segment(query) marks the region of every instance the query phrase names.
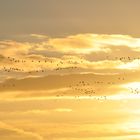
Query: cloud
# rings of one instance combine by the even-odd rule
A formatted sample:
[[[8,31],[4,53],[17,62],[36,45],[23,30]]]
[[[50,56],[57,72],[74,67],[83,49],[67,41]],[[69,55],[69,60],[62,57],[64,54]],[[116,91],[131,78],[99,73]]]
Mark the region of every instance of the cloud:
[[[137,51],[139,52],[140,43],[140,39],[138,38],[134,38],[130,36],[126,35],[118,35],[92,34],[80,34],[68,36],[60,38],[51,38],[45,35],[33,34],[30,35],[33,37],[40,38],[42,39],[47,38],[47,40],[38,42],[18,42],[10,40],[8,40],[0,41],[0,46],[1,54],[10,55],[17,54],[15,55],[22,54],[24,55],[34,51],[36,53],[41,50],[45,52],[49,51],[53,51],[67,53],[73,54],[71,53],[82,54],[88,54],[93,52],[100,53],[98,52],[111,53],[112,51],[112,49],[122,46],[126,46],[132,50],[133,51]]]
[[[53,111],[60,112],[72,112],[72,109],[66,108],[58,108]]]
[[[124,101],[120,100],[114,101],[101,101],[88,99],[86,100],[73,100],[63,99],[59,100],[53,99],[47,100],[45,99],[37,100],[34,99],[17,101],[0,100],[0,117],[1,121],[8,122],[16,127],[1,126],[3,125],[0,122],[0,128],[4,128],[2,130],[3,136],[6,132],[9,137],[7,137],[12,139],[12,135],[23,135],[19,137],[17,137],[22,139],[24,134],[24,138],[29,140],[33,137],[36,140],[37,138],[33,136],[40,136],[46,139],[77,139],[75,140],[82,139],[113,139],[122,139],[127,140],[132,137],[138,138],[140,134],[140,126],[138,122],[140,117],[139,106],[139,100],[130,100]],[[7,129],[13,130],[11,131],[7,133]]]
[[[61,51],[67,53],[67,52],[74,53],[78,53],[76,54],[80,53],[84,54],[92,52],[107,52],[111,51],[107,48],[104,48],[104,46],[102,46],[99,44],[93,41],[96,40],[96,35],[90,34],[83,34],[85,35],[79,34],[79,35],[69,36],[65,38],[60,38],[52,39],[48,40],[48,45],[53,46],[57,51]]]
[[[34,37],[38,39],[48,39],[49,37],[45,35],[35,34],[30,34],[31,37]]]
[[[52,70],[56,69],[59,67],[65,68],[68,67],[75,66],[79,68],[77,72],[89,72],[97,70],[108,70],[114,69],[118,70],[118,68],[122,68],[127,70],[127,66],[123,66],[127,62],[136,63],[132,60],[137,59],[139,59],[139,41],[140,39],[125,35],[109,35],[89,34],[80,34],[76,35],[59,38],[50,38],[46,41],[34,42],[20,42],[9,40],[0,41],[0,51],[1,59],[0,57],[1,69],[4,67],[10,68],[14,66],[14,68],[19,68],[19,67],[23,69],[23,71],[17,73],[21,73],[21,75],[26,72],[39,70],[43,69],[52,71],[54,73]],[[14,61],[8,61],[6,57],[11,57],[11,59],[15,58],[15,60],[20,60],[19,64]],[[51,61],[54,63],[45,64],[45,61]],[[122,57],[126,57],[126,60],[118,60]],[[9,77],[14,77],[13,74],[11,76],[9,72]],[[62,60],[63,66],[59,64]],[[33,34],[33,36],[41,36],[39,35]],[[22,64],[23,59],[26,63]],[[128,56],[131,60],[127,60]],[[34,60],[34,63],[30,62]],[[39,60],[42,63],[38,63]],[[71,60],[72,64],[69,64]],[[137,69],[137,67],[134,68]]]
[[[57,89],[60,93],[61,91],[67,92],[67,96],[72,94],[72,89],[68,88],[72,80],[75,85],[78,77],[79,80],[92,80],[96,78],[99,82],[100,78],[105,79],[109,79],[110,81],[105,82],[112,82],[111,80],[118,76],[122,76],[121,72],[122,73],[130,74],[131,70],[132,69],[139,73],[139,47],[140,43],[139,38],[134,38],[130,36],[126,35],[111,35],[89,34],[79,34],[65,37],[57,38],[48,38],[48,40],[42,40],[39,42],[19,42],[10,40],[0,41],[0,70],[2,74],[0,76],[1,83],[0,84],[0,90],[8,94],[1,94],[1,98],[9,97],[10,93],[8,92],[15,92],[10,97],[30,97],[49,96],[56,95]],[[114,94],[113,90],[118,92],[124,90],[119,87],[123,83],[121,80],[121,83],[117,83],[111,86],[102,84],[103,89],[107,95]],[[95,83],[91,82],[92,86],[91,88],[98,87]],[[33,34],[30,36],[38,37],[42,37],[41,35]],[[28,91],[28,94],[20,94],[24,91]],[[121,57],[124,57],[128,60],[120,60]],[[75,91],[76,96],[79,91]],[[99,91],[97,95],[102,95]],[[130,80],[126,80],[123,82],[127,82]],[[40,90],[40,93],[35,92]],[[112,81],[115,83],[117,80]],[[137,74],[133,74],[134,77]],[[130,60],[127,59],[129,56]],[[86,77],[85,74],[89,75]],[[88,76],[91,76],[90,79]],[[47,90],[47,94],[45,93]],[[16,93],[19,92],[19,94]]]
[[[94,97],[107,96],[111,96],[126,92],[130,93],[132,91],[127,88],[122,87],[122,85],[127,84],[134,81],[140,81],[139,77],[135,76],[140,72],[136,72],[130,75],[128,74],[107,74],[109,75],[103,74],[80,74],[60,75],[51,75],[44,77],[31,77],[20,79],[10,79],[0,84],[0,92],[1,90],[0,98],[3,99],[24,99],[26,100],[35,98],[36,99],[45,98],[49,98],[53,97],[55,98],[62,97],[66,97],[68,98],[78,96],[88,96],[90,95]],[[79,84],[78,83],[82,81],[89,84],[85,86]]]
[[[32,34],[29,36],[39,40],[37,41],[22,42],[11,40],[6,40],[0,41],[0,107],[0,119],[4,122],[0,122],[0,139],[5,140],[11,139],[12,140],[24,139],[33,140],[43,140],[43,138],[48,140],[81,139],[87,139],[124,140],[139,139],[140,131],[139,118],[139,95],[133,95],[132,90],[134,91],[138,90],[140,79],[138,75],[140,75],[139,66],[140,39],[125,35],[113,35],[91,34],[80,34],[55,38],[48,37],[44,35]],[[121,57],[130,58],[130,60],[120,60]],[[86,82],[81,86],[82,81]],[[76,67],[75,70],[71,68]]]
[[[96,34],[80,34],[76,35],[70,36],[63,38],[53,38],[48,40],[47,44],[53,47],[58,51],[62,51],[66,53],[67,52],[75,53],[79,54],[80,53],[84,54],[88,54],[92,52],[93,52],[100,53],[98,52],[110,53],[112,48],[121,46],[127,46],[127,47],[132,49],[132,50],[140,52],[139,51],[140,43],[140,39],[138,38],[134,38],[130,36],[126,35],[108,35],[102,34],[104,35]],[[112,47],[111,49],[110,46]]]
[[[29,50],[32,48],[31,44],[30,44],[26,42],[27,43],[18,42],[10,40],[5,40],[7,41],[0,41],[0,54],[6,57],[11,56],[23,56],[27,54],[28,54]]]
[[[39,135],[31,132],[25,131],[24,130],[13,127],[2,122],[0,122],[0,139],[7,140],[11,139],[12,140],[20,140],[18,139],[23,140],[27,139],[30,140],[43,140],[43,138]]]

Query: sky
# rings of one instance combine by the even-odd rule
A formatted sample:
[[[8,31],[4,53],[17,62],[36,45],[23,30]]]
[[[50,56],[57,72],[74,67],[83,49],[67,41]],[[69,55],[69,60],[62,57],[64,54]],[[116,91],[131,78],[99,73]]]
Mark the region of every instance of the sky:
[[[139,0],[85,0],[54,0],[29,0],[31,1],[25,0],[11,0],[13,1],[5,0],[0,0],[0,20],[1,18],[0,27],[0,39],[17,39],[24,40],[25,36],[32,33],[39,34],[46,34],[52,37],[65,36],[74,34],[85,33],[109,34],[127,34],[138,37],[140,33],[140,31],[138,30],[140,22],[139,14],[140,10],[139,5],[140,4]]]
[[[139,6],[140,0],[62,0],[10,0],[0,0],[0,139],[5,140],[94,140],[140,140],[140,112],[139,108],[140,102],[140,57],[139,14],[140,10]]]

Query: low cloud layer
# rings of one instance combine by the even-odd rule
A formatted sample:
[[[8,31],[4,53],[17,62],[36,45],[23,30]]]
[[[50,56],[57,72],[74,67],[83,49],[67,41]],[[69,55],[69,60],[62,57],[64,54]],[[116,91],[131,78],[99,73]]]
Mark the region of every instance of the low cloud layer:
[[[102,140],[136,140],[140,139],[140,131],[139,118],[140,114],[139,110],[140,90],[140,79],[138,75],[140,74],[140,55],[140,39],[125,35],[112,35],[90,34],[82,34],[74,35],[58,38],[52,38],[46,35],[31,34],[25,38],[29,38],[26,42],[22,42],[14,40],[6,40],[0,41],[0,121],[0,139],[5,140],[11,139],[12,140],[24,139],[31,140],[85,140]]]

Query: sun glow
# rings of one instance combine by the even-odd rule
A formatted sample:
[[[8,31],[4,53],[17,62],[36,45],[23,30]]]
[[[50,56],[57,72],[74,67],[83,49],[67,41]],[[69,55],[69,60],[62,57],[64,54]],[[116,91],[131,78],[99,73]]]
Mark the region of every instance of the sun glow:
[[[123,85],[123,87],[128,88],[140,89],[140,82],[133,82]]]
[[[134,61],[126,63],[121,64],[117,66],[117,68],[122,69],[138,69],[140,66],[140,61],[138,60],[134,60]]]

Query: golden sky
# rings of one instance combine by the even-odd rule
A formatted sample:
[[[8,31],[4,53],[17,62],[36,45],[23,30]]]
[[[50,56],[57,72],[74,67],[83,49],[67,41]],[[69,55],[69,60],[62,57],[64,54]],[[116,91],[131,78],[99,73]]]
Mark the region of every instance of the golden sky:
[[[31,1],[23,0],[22,1],[16,0],[11,1],[5,0],[0,0],[0,68],[0,139],[5,140],[97,140],[140,140],[140,112],[139,108],[140,104],[140,54],[139,21],[139,0],[85,0],[60,0],[59,2],[56,0],[29,0]]]

